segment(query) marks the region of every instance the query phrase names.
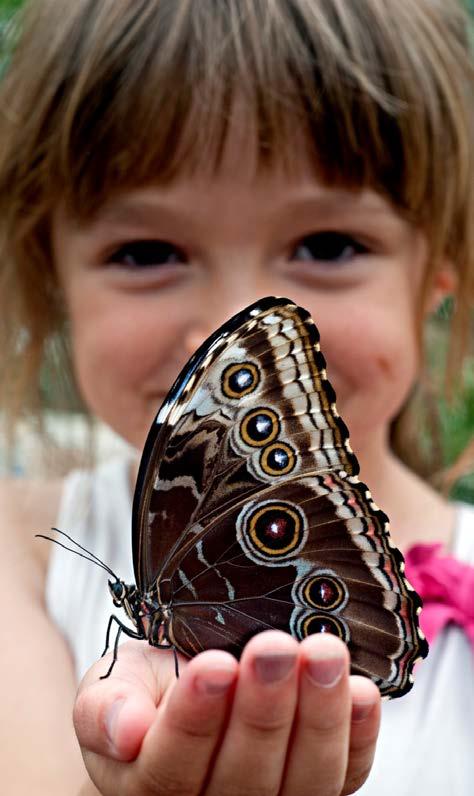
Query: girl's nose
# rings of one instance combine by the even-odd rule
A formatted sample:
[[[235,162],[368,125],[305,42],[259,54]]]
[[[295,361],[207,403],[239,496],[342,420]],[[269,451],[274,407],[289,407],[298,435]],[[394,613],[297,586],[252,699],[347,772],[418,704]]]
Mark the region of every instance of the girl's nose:
[[[204,277],[194,295],[193,305],[188,316],[187,328],[184,343],[187,355],[192,354],[206,338],[236,314],[260,299],[278,290],[279,284],[269,278],[269,269],[268,258],[261,245],[249,244],[245,247],[228,247],[222,250],[210,252]]]
[[[184,347],[187,355],[191,356],[194,352],[204,341],[208,336],[208,334],[203,327],[197,326],[199,327],[194,327],[187,332],[184,338]]]
[[[221,301],[217,300],[206,302],[200,316],[188,330],[184,338],[184,344],[186,352],[189,356],[203,343],[205,339],[233,316],[246,308],[246,307],[267,295],[269,291],[256,290],[243,293],[226,301],[223,296]]]

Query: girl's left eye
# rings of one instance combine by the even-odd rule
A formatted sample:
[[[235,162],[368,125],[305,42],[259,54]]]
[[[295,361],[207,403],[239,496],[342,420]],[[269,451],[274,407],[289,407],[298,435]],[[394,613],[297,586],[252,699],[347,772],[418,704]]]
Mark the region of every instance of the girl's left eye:
[[[322,231],[305,237],[294,247],[291,259],[295,260],[312,261],[318,261],[336,263],[343,263],[348,261],[357,255],[368,253],[369,249],[350,235],[342,233],[330,231]]]
[[[183,252],[171,243],[161,240],[138,240],[126,243],[115,250],[107,258],[107,264],[120,265],[126,268],[135,269],[146,268],[186,262],[186,258]]]

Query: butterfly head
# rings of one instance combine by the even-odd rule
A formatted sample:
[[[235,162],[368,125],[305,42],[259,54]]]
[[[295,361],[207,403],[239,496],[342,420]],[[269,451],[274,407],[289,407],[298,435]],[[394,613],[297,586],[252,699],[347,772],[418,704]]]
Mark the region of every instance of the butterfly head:
[[[128,595],[128,589],[125,583],[118,579],[114,581],[110,580],[109,579],[108,584],[110,593],[112,597],[113,602],[116,607],[124,607],[124,602]]]

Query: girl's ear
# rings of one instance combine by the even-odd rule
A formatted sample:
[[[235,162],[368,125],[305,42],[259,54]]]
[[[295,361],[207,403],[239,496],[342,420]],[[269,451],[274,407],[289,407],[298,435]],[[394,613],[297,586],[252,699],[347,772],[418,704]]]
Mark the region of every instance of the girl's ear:
[[[434,274],[429,292],[427,298],[427,304],[426,308],[428,314],[435,312],[447,297],[456,293],[458,284],[458,277],[453,265],[450,261],[447,260],[442,262]]]

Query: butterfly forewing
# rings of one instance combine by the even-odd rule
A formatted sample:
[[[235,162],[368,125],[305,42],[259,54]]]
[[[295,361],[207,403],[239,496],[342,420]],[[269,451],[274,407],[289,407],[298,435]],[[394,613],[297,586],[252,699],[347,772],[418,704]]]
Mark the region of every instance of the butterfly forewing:
[[[409,689],[413,660],[426,653],[426,645],[418,633],[417,614],[420,603],[402,576],[403,557],[390,543],[386,517],[373,503],[367,488],[356,477],[359,467],[349,443],[348,432],[335,407],[335,394],[327,378],[317,330],[309,314],[286,299],[265,298],[233,318],[204,343],[177,379],[150,432],[142,458],[134,503],[133,548],[136,579],[142,592],[156,591],[160,600],[173,603],[169,639],[188,656],[210,647],[220,647],[238,654],[249,637],[268,627],[278,627],[301,639],[314,632],[334,632],[350,645],[353,670],[370,676],[388,695],[399,695]]]
[[[356,473],[357,463],[348,446],[347,429],[333,411],[334,393],[325,376],[325,362],[319,350],[319,335],[309,315],[286,299],[270,299],[262,301],[236,316],[207,340],[180,374],[153,425],[146,443],[138,478],[134,504],[133,553],[137,583],[145,592],[156,579],[167,552],[194,519],[215,509],[220,510],[225,499],[235,501],[238,497],[287,476],[314,470],[322,471],[336,467]],[[273,430],[265,443],[265,432],[271,425]],[[315,437],[323,443],[315,446]]]

